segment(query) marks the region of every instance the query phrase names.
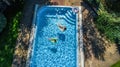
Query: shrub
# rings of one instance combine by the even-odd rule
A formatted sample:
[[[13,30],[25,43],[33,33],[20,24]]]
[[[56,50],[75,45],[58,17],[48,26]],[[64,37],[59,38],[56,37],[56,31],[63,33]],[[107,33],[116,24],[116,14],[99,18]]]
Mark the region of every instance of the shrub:
[[[5,27],[7,22],[5,16],[4,15],[0,13],[0,31],[1,33],[4,27]]]
[[[119,8],[120,8],[119,4],[120,6],[120,0],[105,0],[106,4],[106,8],[107,7],[109,11],[111,11],[119,13],[120,12]]]
[[[119,17],[114,13],[110,13],[106,10],[104,5],[102,4],[104,3],[100,3],[99,7],[100,5],[100,7],[97,13],[98,13],[98,16],[96,22],[97,27],[102,34],[105,34],[106,37],[112,41],[115,41],[116,38],[120,39],[120,17]]]
[[[12,20],[8,22],[10,23],[7,23],[7,25],[4,32],[0,32],[3,34],[0,36],[1,39],[0,40],[0,67],[11,67],[11,66],[13,59],[14,48],[15,48],[17,38],[18,34],[19,24],[21,17],[21,12],[19,12],[13,17],[11,17],[7,20]]]

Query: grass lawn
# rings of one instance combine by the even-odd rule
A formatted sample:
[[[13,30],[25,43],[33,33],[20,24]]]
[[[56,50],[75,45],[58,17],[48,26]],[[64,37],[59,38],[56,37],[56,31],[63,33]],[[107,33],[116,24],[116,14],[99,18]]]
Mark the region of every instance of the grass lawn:
[[[120,67],[120,61],[118,61],[118,62],[112,65],[111,67]]]

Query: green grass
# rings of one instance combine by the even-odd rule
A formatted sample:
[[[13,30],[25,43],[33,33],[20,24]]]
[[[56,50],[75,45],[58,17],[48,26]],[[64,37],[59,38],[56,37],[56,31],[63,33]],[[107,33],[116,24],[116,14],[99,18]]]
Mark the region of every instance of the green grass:
[[[3,31],[3,32],[0,33],[0,67],[11,67],[12,62],[13,60],[13,56],[14,50],[16,43],[16,38],[17,40],[19,25],[18,27],[21,15],[21,12],[18,12],[14,17],[10,17],[8,20],[7,26],[6,27]]]
[[[111,67],[120,67],[120,61],[118,61],[118,62],[112,65]]]

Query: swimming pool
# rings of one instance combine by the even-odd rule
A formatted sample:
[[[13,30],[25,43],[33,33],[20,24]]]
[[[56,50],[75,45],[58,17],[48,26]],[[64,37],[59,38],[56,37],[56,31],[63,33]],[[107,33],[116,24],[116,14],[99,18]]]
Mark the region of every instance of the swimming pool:
[[[78,37],[77,33],[78,19],[78,7],[69,7],[63,6],[65,7],[59,6],[44,6],[46,7],[38,8],[37,7],[36,13],[34,18],[35,30],[32,46],[33,47],[32,50],[30,61],[30,67],[77,67],[78,65],[78,61],[77,57],[78,51],[77,53],[78,47]],[[60,28],[62,27],[66,28],[64,29]]]

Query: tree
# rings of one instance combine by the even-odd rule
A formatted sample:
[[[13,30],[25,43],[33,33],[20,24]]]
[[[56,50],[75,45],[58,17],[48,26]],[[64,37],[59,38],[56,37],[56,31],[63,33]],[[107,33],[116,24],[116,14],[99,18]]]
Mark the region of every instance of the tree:
[[[1,12],[0,14],[0,32],[2,32],[2,31],[6,25],[7,22],[5,17]]]

